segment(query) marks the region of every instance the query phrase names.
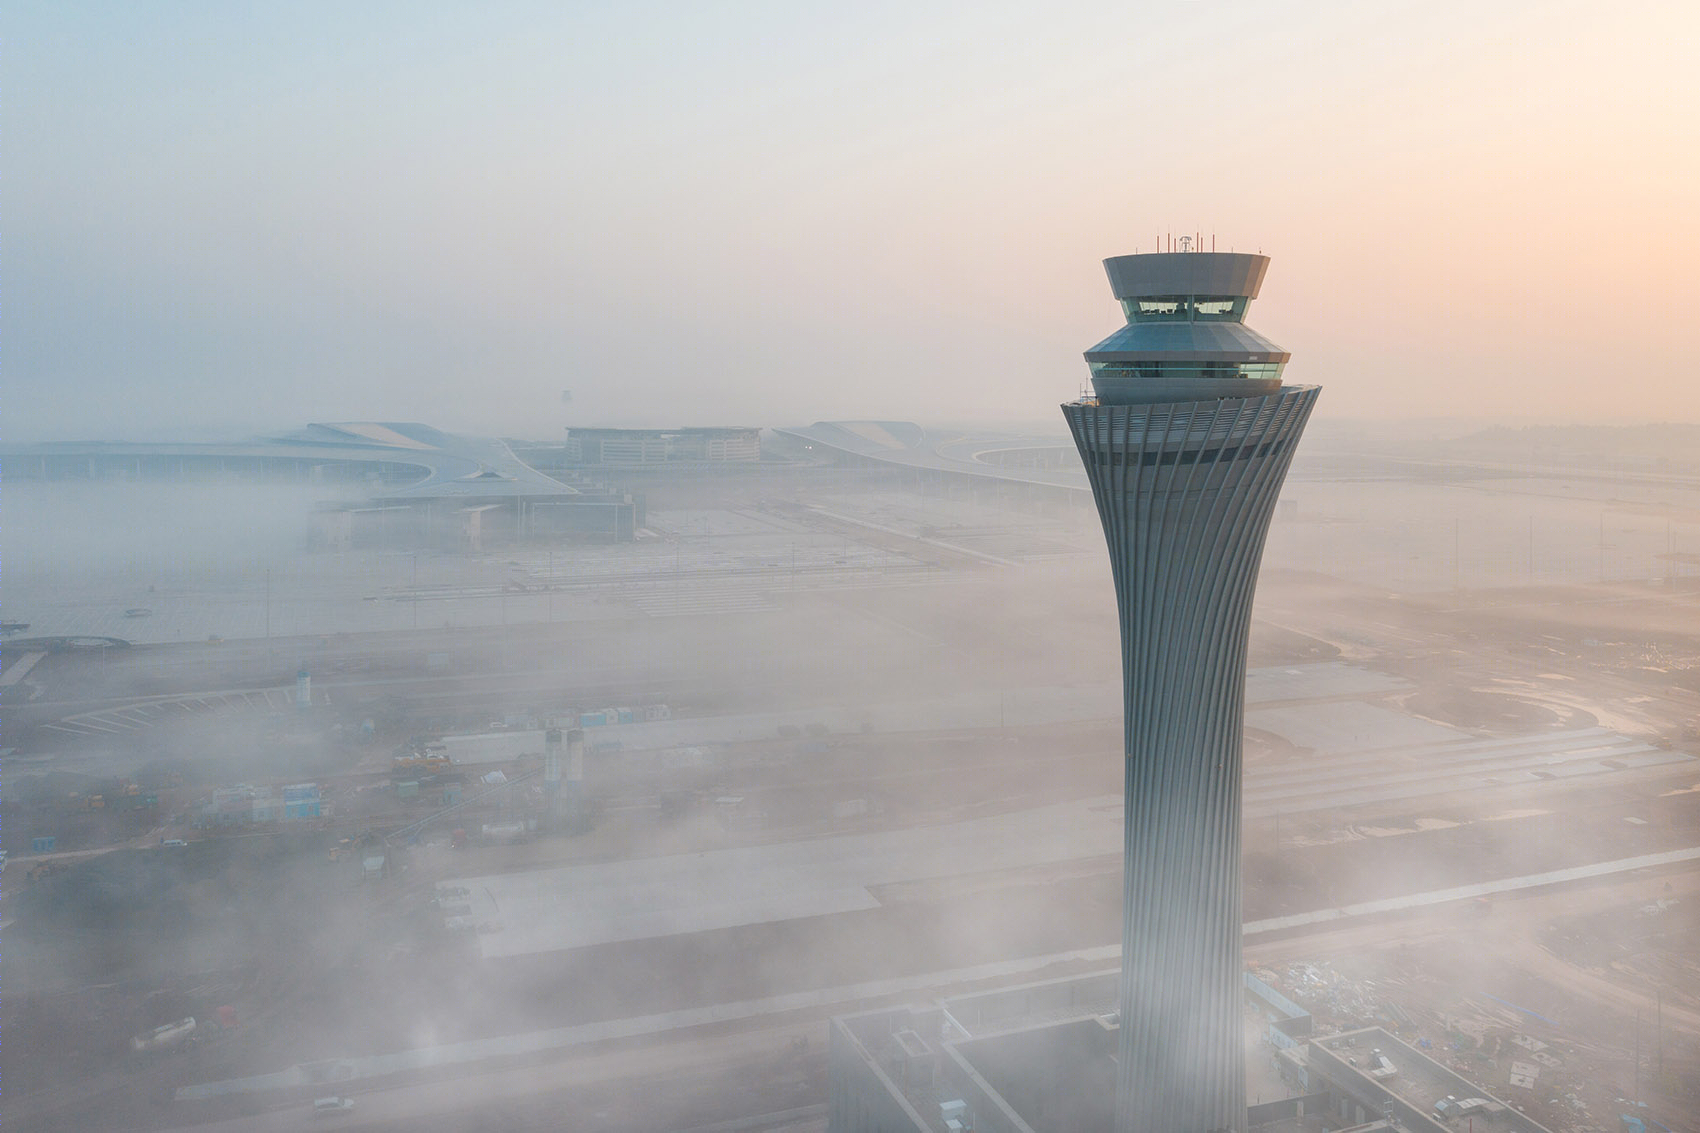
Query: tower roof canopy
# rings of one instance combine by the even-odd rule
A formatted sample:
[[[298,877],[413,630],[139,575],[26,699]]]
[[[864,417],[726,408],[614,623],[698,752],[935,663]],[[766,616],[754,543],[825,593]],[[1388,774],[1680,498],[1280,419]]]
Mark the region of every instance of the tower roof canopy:
[[[1269,262],[1268,256],[1240,253],[1186,252],[1140,254],[1108,258],[1103,262],[1113,291],[1118,299],[1161,296],[1239,296],[1256,299]]]

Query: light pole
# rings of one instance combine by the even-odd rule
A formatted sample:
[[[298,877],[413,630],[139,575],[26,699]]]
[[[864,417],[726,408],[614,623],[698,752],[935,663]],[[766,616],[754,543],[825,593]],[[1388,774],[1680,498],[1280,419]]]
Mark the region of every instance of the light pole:
[[[1454,524],[1453,588],[1455,592],[1461,591],[1461,538],[1460,534],[1461,520],[1459,516],[1455,515]]]
[[[1605,510],[1600,511],[1598,544],[1599,556],[1599,576],[1602,583],[1606,582],[1606,552],[1605,529]]]

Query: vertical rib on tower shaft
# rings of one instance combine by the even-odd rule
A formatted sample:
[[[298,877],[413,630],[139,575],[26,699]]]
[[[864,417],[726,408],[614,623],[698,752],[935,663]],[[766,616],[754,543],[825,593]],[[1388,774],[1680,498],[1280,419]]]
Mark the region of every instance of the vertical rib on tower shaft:
[[[1233,320],[1258,289],[1266,259],[1242,257],[1209,255],[1126,257],[1105,262],[1130,324],[1090,352],[1098,396],[1063,406],[1092,487],[1107,541],[1120,616],[1125,716],[1125,800],[1124,916],[1116,1111],[1117,1133],[1208,1133],[1246,1128],[1240,888],[1242,734],[1247,641],[1253,595],[1263,544],[1287,467],[1320,390],[1279,384],[1286,354]]]

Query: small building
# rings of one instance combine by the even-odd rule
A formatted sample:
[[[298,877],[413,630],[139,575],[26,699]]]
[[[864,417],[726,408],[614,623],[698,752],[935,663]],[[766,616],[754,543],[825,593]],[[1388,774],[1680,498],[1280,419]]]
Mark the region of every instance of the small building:
[[[322,812],[320,791],[317,783],[303,783],[282,787],[283,815],[286,819],[315,818],[320,817]]]
[[[1478,1085],[1377,1026],[1313,1039],[1304,1050],[1311,1081],[1324,1083],[1340,1120],[1361,1122],[1391,1115],[1403,1129],[1416,1133],[1449,1133],[1454,1119],[1439,1103],[1460,1098],[1477,1103],[1468,1115],[1475,1133],[1548,1133],[1545,1127]],[[1377,1073],[1390,1066],[1395,1073]]]

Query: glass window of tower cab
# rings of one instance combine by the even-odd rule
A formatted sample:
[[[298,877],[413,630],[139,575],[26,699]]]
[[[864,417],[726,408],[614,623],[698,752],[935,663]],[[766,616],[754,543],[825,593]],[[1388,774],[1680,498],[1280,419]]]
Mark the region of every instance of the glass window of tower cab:
[[[1127,324],[1085,353],[1099,404],[1142,404],[1259,396],[1279,390],[1288,353],[1244,324],[1247,307],[1256,298],[1269,260],[1263,255],[1207,252],[1179,252],[1114,257],[1103,262],[1115,295],[1121,304]]]

